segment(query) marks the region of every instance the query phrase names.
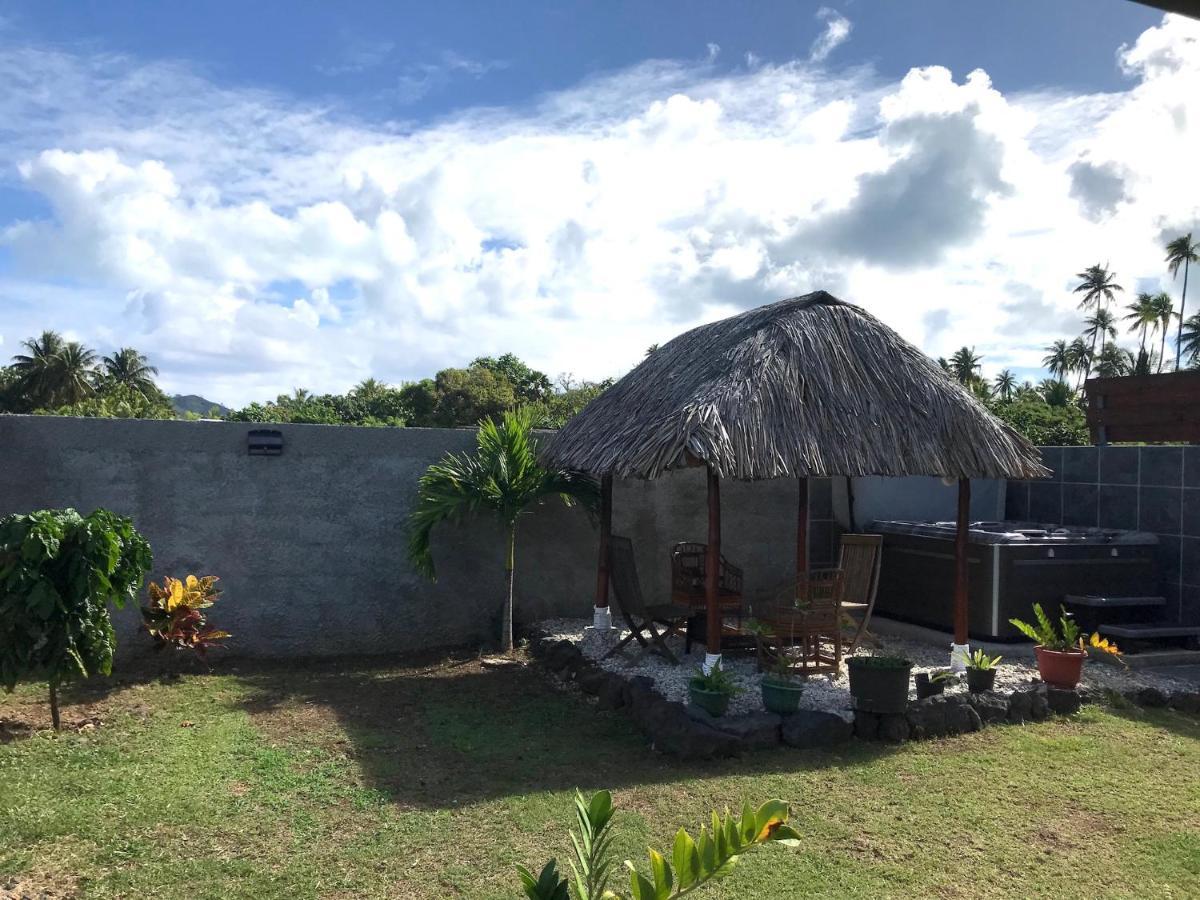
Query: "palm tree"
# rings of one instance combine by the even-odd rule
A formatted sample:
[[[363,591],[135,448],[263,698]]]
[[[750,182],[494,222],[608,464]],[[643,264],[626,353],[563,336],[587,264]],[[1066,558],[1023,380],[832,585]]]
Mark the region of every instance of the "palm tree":
[[[507,549],[505,559],[506,596],[502,616],[501,645],[505,653],[512,650],[513,590],[517,521],[533,504],[555,494],[569,507],[578,502],[589,510],[597,506],[599,495],[597,482],[586,476],[561,470],[547,469],[538,464],[531,442],[533,412],[529,407],[504,412],[500,424],[487,418],[480,422],[473,455],[449,454],[429,468],[419,481],[418,504],[410,516],[409,557],[416,570],[431,578],[436,577],[430,542],[432,529],[440,523],[483,512],[492,512],[507,530]]]
[[[25,340],[20,344],[27,352],[13,357],[12,368],[17,377],[17,389],[33,407],[37,407],[51,402],[58,387],[58,369],[59,357],[64,345],[63,337],[54,330],[46,330],[38,337]]]
[[[1074,392],[1064,381],[1057,379],[1044,379],[1038,387],[1038,392],[1046,403],[1051,406],[1066,407],[1074,397]]]
[[[1071,372],[1077,372],[1079,376],[1075,390],[1079,389],[1091,370],[1094,357],[1094,351],[1082,337],[1076,337],[1068,347],[1068,357]]]
[[[1135,367],[1135,359],[1131,353],[1114,343],[1104,347],[1099,354],[1095,369],[1098,377],[1115,377],[1129,375]]]
[[[1189,317],[1187,321],[1182,323],[1181,340],[1182,351],[1187,360],[1190,367],[1196,367],[1200,360],[1200,312]]]
[[[1165,342],[1171,320],[1175,315],[1172,298],[1165,292],[1160,292],[1151,296],[1152,303],[1157,313],[1158,327],[1161,337],[1157,371],[1161,373],[1165,358]]]
[[[1140,292],[1134,302],[1126,306],[1127,314],[1123,317],[1124,321],[1131,323],[1131,330],[1140,330],[1140,348],[1144,352],[1146,348],[1147,333],[1156,334],[1159,322],[1159,315],[1152,295],[1146,292]]]
[[[1101,266],[1097,264],[1089,267],[1083,273],[1077,273],[1076,277],[1081,279],[1081,283],[1074,288],[1073,292],[1085,294],[1079,306],[1085,309],[1092,305],[1099,310],[1115,299],[1115,292],[1124,291],[1123,287],[1115,282],[1116,274],[1108,271],[1107,266]]]
[[[1102,352],[1109,339],[1117,338],[1117,331],[1113,314],[1106,309],[1100,308],[1084,320],[1085,327],[1084,336],[1091,336],[1093,351],[1098,336]]]
[[[1065,381],[1065,377],[1074,370],[1074,366],[1069,346],[1065,340],[1059,338],[1051,346],[1046,348],[1047,354],[1042,363],[1049,371],[1051,375],[1061,381]]]
[[[1190,232],[1169,242],[1166,247],[1168,268],[1173,278],[1177,277],[1178,270],[1182,264],[1184,271],[1184,277],[1177,338],[1176,368],[1179,369],[1181,352],[1182,332],[1186,311],[1186,293],[1189,267],[1191,262],[1200,262],[1200,244],[1192,240],[1192,233]]]
[[[115,384],[125,386],[147,398],[158,389],[153,379],[158,373],[157,368],[149,364],[147,357],[133,348],[123,347],[110,356],[103,357],[101,363],[105,376]]]
[[[1005,368],[994,378],[994,385],[997,393],[1002,401],[1006,402],[1011,401],[1014,392],[1016,388],[1016,382],[1015,377],[1009,369]]]
[[[58,388],[55,398],[60,404],[75,404],[92,395],[96,373],[96,353],[77,342],[73,341],[65,344],[58,356]]]
[[[974,352],[974,348],[969,348],[964,346],[952,355],[949,362],[951,372],[962,385],[970,385],[978,376],[978,371],[981,365],[982,358]]]

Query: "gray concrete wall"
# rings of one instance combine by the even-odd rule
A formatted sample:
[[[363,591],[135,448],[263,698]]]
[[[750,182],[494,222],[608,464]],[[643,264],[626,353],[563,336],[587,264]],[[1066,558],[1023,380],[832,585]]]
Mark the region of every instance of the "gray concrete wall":
[[[1189,624],[1200,624],[1200,446],[1103,446],[1040,448],[1043,464],[1052,470],[1052,477],[1042,481],[1008,481],[1006,495],[1008,518],[1079,526],[1139,530],[1155,533],[1159,541],[1159,592],[1169,600],[1165,617]]]
[[[248,456],[245,445],[251,424],[0,416],[0,515],[46,507],[107,508],[131,517],[155,550],[152,575],[216,574],[226,594],[213,611],[213,622],[234,633],[228,653],[259,657],[382,653],[483,642],[497,634],[503,586],[503,534],[490,518],[443,526],[433,536],[439,579],[432,584],[412,571],[406,560],[404,527],[421,473],[447,452],[469,451],[475,442],[472,430],[283,425],[284,451],[281,457]],[[597,528],[584,513],[551,500],[520,521],[518,538],[516,616],[524,622],[549,616],[590,616],[595,582]],[[614,489],[614,531],[633,539],[646,596],[665,599],[669,588],[669,549],[676,541],[706,541],[707,527],[704,472],[689,468],[650,482],[620,481]],[[793,576],[797,490],[794,479],[750,483],[722,482],[723,550],[746,574],[746,595],[751,603],[772,596]],[[952,518],[954,490],[927,479],[855,479],[856,523],[862,529],[873,517]],[[810,481],[810,558],[815,566],[832,563],[841,531],[849,526],[845,478]],[[122,655],[149,649],[135,608],[116,614]],[[974,518],[994,518],[995,482],[976,486]]]

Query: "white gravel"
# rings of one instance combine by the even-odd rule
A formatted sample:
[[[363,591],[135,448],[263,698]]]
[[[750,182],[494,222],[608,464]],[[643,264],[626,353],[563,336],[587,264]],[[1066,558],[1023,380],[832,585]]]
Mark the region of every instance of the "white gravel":
[[[580,645],[582,652],[603,668],[629,676],[642,675],[653,679],[656,689],[668,700],[687,703],[688,680],[698,671],[704,659],[704,645],[694,645],[691,655],[684,654],[684,644],[681,638],[670,638],[669,645],[681,661],[679,666],[672,665],[659,654],[645,651],[634,641],[608,660],[599,659],[605,651],[604,646],[580,641],[584,630],[592,621],[584,619],[548,619],[537,624],[540,630],[556,638],[569,640]],[[1148,686],[1156,687],[1166,692],[1195,689],[1188,682],[1101,662],[1085,663],[1082,686],[1091,689],[1109,689],[1121,692]],[[801,708],[831,712],[850,720],[852,715],[845,663],[837,675],[809,676],[800,704]],[[742,690],[731,702],[728,716],[763,711],[759,686],[761,678],[752,655],[724,656],[723,666]],[[913,673],[947,667],[949,647],[890,636],[880,636],[881,647],[872,652],[905,657],[913,661]],[[995,689],[1003,693],[1040,682],[1031,648],[1017,645],[1003,651],[1004,658],[997,671]],[[966,691],[964,682],[947,686],[946,693]],[[859,653],[871,652],[860,648]]]

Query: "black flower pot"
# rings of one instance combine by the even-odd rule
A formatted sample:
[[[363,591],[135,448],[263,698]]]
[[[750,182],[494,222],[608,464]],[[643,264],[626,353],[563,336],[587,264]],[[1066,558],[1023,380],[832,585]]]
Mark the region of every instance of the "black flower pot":
[[[979,693],[993,690],[996,674],[996,669],[985,669],[969,668],[966,670],[968,690],[972,693]]]
[[[921,672],[923,673],[916,673],[913,677],[918,699],[923,699],[944,693],[945,685],[945,680],[931,681],[929,673]]]
[[[907,708],[908,700],[908,687],[912,663],[908,660],[895,657],[881,657],[860,656],[847,659],[850,689],[855,709],[878,714],[903,714]]]

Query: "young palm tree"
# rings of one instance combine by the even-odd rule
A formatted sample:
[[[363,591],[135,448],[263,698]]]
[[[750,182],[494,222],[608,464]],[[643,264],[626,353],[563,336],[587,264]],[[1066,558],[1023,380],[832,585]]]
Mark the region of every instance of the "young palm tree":
[[[1140,351],[1145,351],[1148,332],[1152,336],[1157,333],[1159,322],[1159,315],[1152,295],[1146,292],[1140,292],[1134,302],[1126,306],[1127,314],[1123,317],[1124,321],[1131,323],[1131,330],[1136,330],[1140,332]]]
[[[982,358],[974,352],[974,348],[969,348],[964,346],[954,353],[949,362],[950,368],[953,375],[961,384],[970,385],[978,376],[978,372],[981,366]]]
[[[12,368],[17,378],[17,389],[33,407],[38,407],[50,403],[59,386],[58,378],[59,358],[65,342],[60,334],[52,330],[46,330],[38,337],[25,340],[20,346],[27,352],[13,357]]]
[[[1200,363],[1200,313],[1195,313],[1182,324],[1181,335],[1181,342],[1183,358],[1187,360],[1189,367],[1196,368]]]
[[[1084,335],[1091,337],[1093,352],[1098,337],[1100,346],[1102,352],[1109,339],[1114,340],[1118,336],[1114,316],[1108,309],[1098,308],[1093,314],[1084,320],[1085,328]]]
[[[556,494],[568,507],[578,503],[591,511],[598,505],[599,487],[593,479],[576,473],[543,468],[536,459],[531,440],[533,413],[528,407],[504,413],[500,424],[488,418],[480,422],[475,453],[468,455],[449,454],[428,469],[419,481],[418,504],[410,516],[409,557],[416,570],[432,579],[435,575],[430,539],[434,526],[487,511],[496,516],[508,532],[505,562],[506,597],[504,601],[500,642],[505,653],[512,649],[512,630],[515,548],[518,519],[540,500]]]
[[[1165,358],[1165,343],[1171,320],[1175,315],[1172,298],[1165,292],[1161,292],[1151,296],[1152,304],[1157,312],[1158,328],[1161,337],[1157,371],[1161,373]]]
[[[54,399],[60,404],[72,404],[77,403],[93,394],[96,375],[96,353],[77,342],[72,341],[65,344],[58,356],[58,389]]]
[[[1136,361],[1130,352],[1113,343],[1106,346],[1102,349],[1098,357],[1095,370],[1098,377],[1115,377],[1128,375],[1133,371]]]
[[[1065,340],[1059,338],[1051,346],[1046,348],[1047,354],[1042,363],[1049,371],[1051,375],[1063,382],[1067,375],[1074,370],[1074,366],[1069,346]]]
[[[1191,231],[1169,242],[1166,247],[1168,268],[1173,278],[1177,277],[1180,266],[1184,268],[1184,277],[1177,337],[1176,369],[1179,369],[1184,320],[1186,315],[1186,293],[1189,267],[1191,262],[1200,262],[1200,243],[1193,241]]]
[[[1074,392],[1064,381],[1057,379],[1044,379],[1038,387],[1038,392],[1046,403],[1051,406],[1066,407],[1074,397]]]
[[[102,357],[101,364],[105,376],[115,384],[127,387],[143,396],[148,396],[158,390],[153,378],[158,374],[157,368],[149,364],[148,358],[131,347],[122,347],[110,356]]]
[[[1011,401],[1016,387],[1016,382],[1015,377],[1009,369],[1005,368],[995,377],[994,382],[995,389],[1001,400],[1005,402]]]

